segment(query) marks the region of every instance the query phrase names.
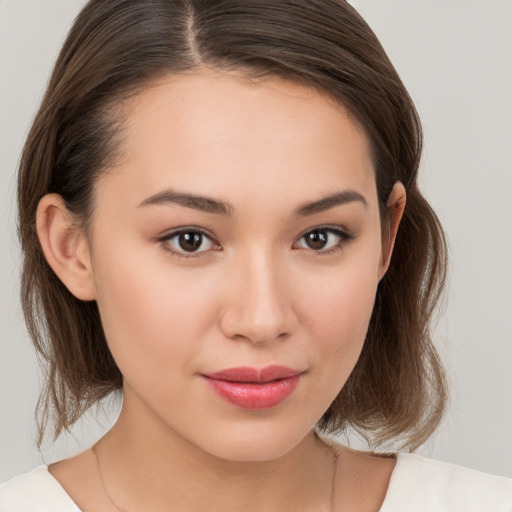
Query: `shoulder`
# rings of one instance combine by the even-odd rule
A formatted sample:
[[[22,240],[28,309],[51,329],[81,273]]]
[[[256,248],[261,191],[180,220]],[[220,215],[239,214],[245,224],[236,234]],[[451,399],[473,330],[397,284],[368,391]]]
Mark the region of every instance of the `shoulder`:
[[[512,512],[512,480],[505,477],[496,476],[448,463],[431,460],[415,454],[402,454],[397,454],[397,462],[390,481],[386,498],[380,512],[398,512],[414,510],[416,512],[481,512],[491,511],[496,512]]]
[[[76,506],[57,481],[48,471],[47,466],[42,465],[27,473],[15,477],[0,485],[0,512],[80,512],[80,509]]]

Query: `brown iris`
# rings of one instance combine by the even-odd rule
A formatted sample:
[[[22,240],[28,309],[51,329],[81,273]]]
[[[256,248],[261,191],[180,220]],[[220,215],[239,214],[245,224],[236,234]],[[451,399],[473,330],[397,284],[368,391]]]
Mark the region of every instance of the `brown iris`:
[[[178,237],[178,241],[179,245],[183,250],[191,252],[197,250],[201,246],[202,240],[202,234],[193,232],[181,232]]]
[[[306,240],[309,247],[313,249],[322,249],[326,245],[327,241],[327,230],[314,230],[304,236]]]

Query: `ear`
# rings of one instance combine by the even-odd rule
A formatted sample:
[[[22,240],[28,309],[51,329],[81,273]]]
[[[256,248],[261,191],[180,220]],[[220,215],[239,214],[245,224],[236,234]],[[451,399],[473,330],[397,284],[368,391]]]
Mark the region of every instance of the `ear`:
[[[399,225],[403,215],[406,203],[406,192],[402,182],[396,181],[386,203],[388,219],[384,226],[382,237],[382,248],[381,263],[379,271],[379,281],[384,276],[389,267]]]
[[[62,197],[57,194],[47,194],[39,202],[37,211],[36,222],[38,237],[47,261],[55,273],[72,294],[79,299],[86,301],[95,299],[96,297],[91,262],[89,244],[85,235],[73,220],[73,216],[67,208]]]

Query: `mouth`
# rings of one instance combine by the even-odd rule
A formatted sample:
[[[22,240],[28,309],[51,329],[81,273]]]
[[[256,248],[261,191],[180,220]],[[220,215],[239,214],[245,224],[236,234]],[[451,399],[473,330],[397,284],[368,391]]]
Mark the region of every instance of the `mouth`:
[[[228,369],[213,373],[202,375],[209,387],[220,397],[235,406],[243,409],[256,410],[269,409],[276,406],[283,401],[295,390],[304,371],[294,369],[282,366],[273,365],[261,369],[248,367],[240,367]]]
[[[276,365],[272,365],[263,368],[241,367],[232,368],[209,374],[203,375],[208,378],[230,382],[262,384],[278,380],[294,377],[303,373],[303,371]]]

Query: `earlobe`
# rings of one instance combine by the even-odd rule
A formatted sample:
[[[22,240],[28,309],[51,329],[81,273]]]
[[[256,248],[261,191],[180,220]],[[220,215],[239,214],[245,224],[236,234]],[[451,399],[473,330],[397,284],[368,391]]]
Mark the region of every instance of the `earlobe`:
[[[399,225],[403,215],[406,203],[406,193],[405,188],[401,182],[397,181],[394,185],[386,204],[387,209],[388,221],[382,234],[382,249],[381,266],[379,272],[379,281],[384,276],[389,267],[394,246]]]
[[[40,200],[37,211],[36,222],[37,232],[41,246],[47,261],[57,276],[74,296],[85,301],[96,299],[90,256],[89,245],[83,231],[76,225],[61,196],[57,194],[47,194]]]

